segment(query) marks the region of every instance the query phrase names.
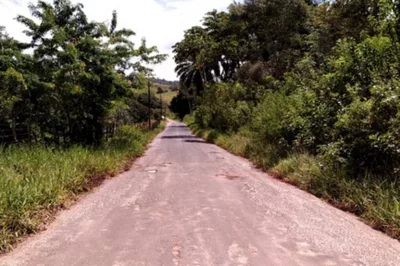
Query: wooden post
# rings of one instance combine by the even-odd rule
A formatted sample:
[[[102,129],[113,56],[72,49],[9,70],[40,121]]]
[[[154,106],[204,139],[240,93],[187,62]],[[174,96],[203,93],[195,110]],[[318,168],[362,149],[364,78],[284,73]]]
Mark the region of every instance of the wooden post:
[[[161,107],[161,119],[162,121],[163,113],[163,104],[162,97],[162,93],[160,93],[160,97]]]

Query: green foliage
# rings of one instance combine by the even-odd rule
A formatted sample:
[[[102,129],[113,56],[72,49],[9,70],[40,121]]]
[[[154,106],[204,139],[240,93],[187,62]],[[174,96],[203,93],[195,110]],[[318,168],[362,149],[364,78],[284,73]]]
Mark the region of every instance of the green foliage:
[[[8,37],[1,28],[0,33],[0,103],[1,121],[6,120],[14,127],[17,122],[28,125],[32,139],[66,145],[80,143],[90,145],[99,145],[103,138],[104,125],[115,110],[115,103],[120,102],[119,106],[128,106],[125,102],[131,94],[132,85],[139,87],[148,82],[143,79],[151,74],[148,65],[158,63],[165,59],[165,55],[158,54],[156,47],[147,47],[145,39],[136,49],[130,38],[136,33],[128,29],[118,29],[117,13],[113,11],[110,29],[103,23],[88,21],[81,4],[73,4],[67,0],[57,0],[52,4],[41,1],[29,6],[33,18],[18,15],[17,20],[26,26],[25,34],[32,39],[29,44],[22,44]],[[129,71],[135,72],[139,82],[135,83],[124,74]],[[32,57],[22,53],[25,48],[30,48],[34,51]]]
[[[361,216],[375,227],[395,237],[400,238],[399,210],[400,146],[400,25],[399,1],[347,1],[341,0],[314,4],[289,0],[249,0],[231,5],[227,13],[214,11],[206,14],[202,27],[196,28],[203,33],[197,40],[203,45],[196,50],[175,50],[177,62],[201,63],[204,74],[204,90],[195,97],[193,126],[199,135],[238,154],[247,156],[262,167],[278,171],[286,180]],[[190,36],[186,36],[176,47],[188,42]],[[194,55],[189,57],[184,51],[192,51]],[[227,70],[235,73],[225,76]]]
[[[245,127],[241,128],[240,131],[229,135],[223,132],[210,128],[205,128],[197,124],[194,115],[187,115],[183,120],[191,129],[195,134],[209,142],[214,143],[226,149],[235,154],[243,156],[248,156],[250,139],[251,134],[249,129]]]
[[[291,115],[296,115],[296,102],[291,99],[280,92],[267,92],[262,103],[258,105],[254,111],[250,126],[251,132],[253,132],[250,145],[256,154],[264,154],[263,162],[259,162],[265,167],[271,167],[288,153],[294,145],[295,121],[295,117]]]
[[[246,124],[251,114],[252,104],[246,101],[248,94],[245,88],[239,84],[223,83],[219,83],[209,87],[199,101],[199,105],[196,110],[195,116],[197,123],[205,127],[210,127],[221,130],[228,131],[237,131],[242,126]]]
[[[26,26],[25,34],[30,38],[30,43],[21,43],[9,37],[4,28],[0,26],[0,130],[2,134],[9,129],[12,133],[12,139],[15,143],[0,148],[0,252],[10,249],[19,237],[38,231],[46,220],[53,216],[56,209],[61,208],[74,198],[76,194],[87,190],[98,183],[107,175],[113,175],[121,171],[132,158],[139,156],[155,132],[122,125],[145,121],[148,117],[147,106],[147,95],[134,91],[147,85],[151,72],[149,65],[158,63],[165,59],[165,55],[158,54],[157,47],[147,47],[144,39],[137,49],[130,39],[135,33],[128,29],[118,29],[117,12],[112,12],[112,19],[110,29],[103,23],[88,21],[81,4],[73,4],[67,0],[55,0],[52,4],[42,1],[29,5],[32,17],[17,16],[17,20]],[[104,129],[106,125],[118,126],[114,138],[104,137]],[[22,143],[18,126],[26,127],[26,141],[32,143]],[[152,94],[150,106],[154,109],[160,108],[160,101]],[[23,52],[30,47],[29,53]],[[134,73],[126,77],[127,72]]]
[[[316,158],[306,154],[295,154],[279,162],[273,169],[274,172],[278,172],[288,182],[296,185],[324,199],[345,210],[355,213],[363,218],[365,222],[377,229],[385,232],[395,238],[400,238],[400,206],[399,202],[400,194],[398,180],[394,181],[383,180],[381,177],[373,176],[365,176],[361,179],[355,180],[339,170],[325,167],[323,163]]]
[[[16,71],[14,68],[10,67],[4,73],[0,72],[0,79],[3,81],[0,88],[0,105],[1,107],[0,112],[1,116],[7,120],[11,120],[17,110],[16,111],[16,106],[18,102],[22,101],[23,94],[27,91],[27,87],[24,79],[22,74]]]
[[[131,159],[141,155],[149,141],[154,137],[156,132],[152,131],[147,132],[131,126],[124,126],[117,131],[115,137],[108,142],[97,148],[89,148],[81,146],[76,146],[65,149],[61,149],[54,147],[46,147],[37,145],[29,146],[25,145],[17,146],[12,145],[6,148],[2,148],[0,155],[0,174],[1,178],[0,187],[0,252],[10,249],[15,242],[17,238],[40,230],[41,224],[54,214],[54,209],[61,208],[75,197],[80,192],[86,191],[103,180],[107,176],[114,175],[121,171],[128,164]]]

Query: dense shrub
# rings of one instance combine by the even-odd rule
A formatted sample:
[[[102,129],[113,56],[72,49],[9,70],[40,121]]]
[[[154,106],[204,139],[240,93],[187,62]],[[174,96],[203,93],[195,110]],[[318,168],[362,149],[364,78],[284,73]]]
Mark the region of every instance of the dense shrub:
[[[267,92],[261,104],[259,104],[253,113],[253,118],[250,126],[252,134],[251,143],[252,149],[255,153],[265,155],[261,157],[265,160],[262,164],[267,167],[269,167],[276,163],[281,158],[285,156],[292,148],[294,138],[293,133],[290,127],[291,119],[288,112],[295,106],[290,102],[291,98],[280,92]]]
[[[400,164],[399,155],[400,150],[398,129],[399,123],[400,94],[399,83],[396,79],[398,75],[391,44],[386,36],[369,38],[358,44],[352,41],[344,41],[338,44],[328,63],[329,69],[325,72],[317,71],[311,67],[312,61],[307,58],[300,62],[292,73],[287,73],[283,81],[278,81],[280,90],[275,92],[275,87],[265,86],[266,92],[262,102],[253,110],[251,124],[253,134],[252,141],[255,148],[264,150],[271,158],[271,165],[290,152],[306,152],[323,157],[328,164],[346,168],[351,176],[364,175],[366,171],[375,174],[396,175]],[[356,74],[351,72],[357,70]]]
[[[250,158],[262,167],[275,169],[289,181],[367,219],[373,226],[400,238],[399,210],[400,146],[400,16],[398,1],[348,1],[342,0],[322,2],[306,1],[308,8],[303,2],[258,0],[235,3],[225,12],[210,12],[205,16],[203,26],[197,28],[202,34],[197,36],[189,31],[178,45],[187,49],[175,49],[177,63],[185,63],[200,79],[195,85],[191,76],[177,72],[181,79],[189,83],[196,89],[200,83],[206,90],[197,90],[194,116],[197,133],[230,150]]]
[[[252,102],[247,101],[248,93],[247,89],[236,82],[236,84],[226,83],[220,83],[212,86],[206,90],[204,94],[198,102],[199,103],[197,107],[195,116],[196,122],[205,127],[210,127],[221,130],[228,131],[236,131],[248,122],[251,116]]]

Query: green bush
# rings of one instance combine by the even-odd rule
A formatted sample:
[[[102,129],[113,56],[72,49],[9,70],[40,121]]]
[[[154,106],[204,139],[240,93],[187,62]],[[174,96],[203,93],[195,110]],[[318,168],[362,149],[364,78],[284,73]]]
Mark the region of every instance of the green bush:
[[[351,176],[366,172],[390,176],[396,173],[399,166],[399,141],[396,125],[399,115],[400,99],[399,101],[398,65],[396,61],[393,46],[389,38],[385,37],[370,37],[357,44],[352,41],[341,41],[334,50],[334,55],[329,59],[330,72],[326,75],[327,79],[325,91],[330,90],[333,101],[338,102],[329,104],[335,111],[335,122],[330,129],[329,140],[320,144],[320,153],[331,161],[345,165]]]
[[[211,86],[197,106],[195,121],[200,130],[206,128],[202,135],[207,138],[215,132],[219,133],[212,138],[213,142],[238,154],[246,156],[261,166],[276,171],[289,182],[328,200],[336,205],[359,215],[374,227],[386,232],[396,238],[400,238],[400,196],[399,192],[400,148],[400,85],[398,79],[398,65],[394,52],[397,48],[385,37],[368,37],[359,43],[349,40],[341,40],[326,61],[326,69],[315,69],[313,59],[306,57],[298,63],[293,72],[285,74],[283,80],[266,79],[262,100],[254,101],[245,96],[251,89],[238,85],[232,89],[227,83]],[[236,115],[241,109],[242,100],[251,106],[244,117]],[[245,142],[237,152],[234,147],[239,140]],[[247,131],[247,135],[240,132]]]
[[[353,212],[360,216],[369,224],[378,229],[386,232],[393,237],[400,238],[400,198],[399,181],[390,181],[378,176],[365,176],[356,180],[349,176],[344,171],[327,167],[316,157],[305,154],[294,154],[279,162],[273,169],[274,172],[279,172],[287,181],[331,202],[342,209]]]
[[[298,64],[294,72],[286,74],[284,79],[279,82],[280,91],[269,91],[269,85],[260,104],[254,109],[250,123],[253,134],[251,141],[255,154],[264,154],[262,165],[270,167],[291,152],[307,153],[324,157],[325,164],[346,169],[350,177],[363,176],[367,173],[396,177],[400,164],[400,150],[399,119],[400,115],[399,82],[395,79],[396,73],[391,44],[386,37],[367,38],[359,44],[345,40],[339,43],[328,63],[328,72],[316,71],[312,66],[312,60],[306,58]],[[358,71],[357,75],[351,72]]]
[[[216,84],[207,89],[199,101],[195,114],[195,118],[197,123],[205,128],[209,127],[224,131],[235,132],[242,126],[248,122],[251,116],[252,104],[251,102],[246,101],[247,93],[246,89],[238,83],[234,84],[228,83],[219,83],[221,84]]]
[[[227,14],[206,15],[200,41],[205,41],[207,49],[200,49],[201,56],[194,57],[185,50],[176,50],[178,55],[204,71],[205,75],[204,85],[206,89],[195,102],[195,120],[193,126],[199,135],[238,154],[246,156],[263,168],[276,170],[288,181],[330,201],[340,207],[358,214],[375,227],[395,237],[400,238],[399,210],[400,193],[400,34],[398,5],[392,1],[373,2],[337,1],[315,5],[311,1],[307,13],[308,25],[299,32],[295,31],[279,40],[266,36],[263,27],[279,12],[265,13],[261,17],[253,15],[269,5],[267,0],[234,5]],[[231,46],[233,54],[225,53],[225,48],[230,45],[218,35],[222,32],[241,45]],[[229,72],[231,66],[236,69],[232,77],[226,78],[218,69]],[[186,34],[183,43],[197,36]],[[240,25],[242,31],[225,31]],[[278,1],[276,5],[280,12],[285,5]],[[215,50],[207,47],[222,47]],[[235,64],[238,57],[241,63]]]
[[[255,159],[264,167],[270,167],[286,156],[290,152],[294,150],[296,145],[295,141],[296,137],[297,129],[300,123],[299,119],[301,119],[296,112],[298,108],[299,103],[295,101],[294,97],[288,96],[282,92],[266,92],[262,102],[254,109],[253,118],[250,123],[249,126],[251,133],[250,149],[253,157]]]

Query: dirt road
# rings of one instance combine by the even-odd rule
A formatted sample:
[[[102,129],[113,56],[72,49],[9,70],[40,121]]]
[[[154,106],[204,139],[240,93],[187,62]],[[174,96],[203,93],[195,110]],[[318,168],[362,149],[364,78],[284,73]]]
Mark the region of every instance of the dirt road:
[[[62,212],[48,230],[29,239],[14,251],[0,259],[0,265],[63,265],[68,266],[97,265],[152,265],[286,265],[400,265],[400,243],[363,224],[355,217],[334,208],[307,193],[273,179],[256,169],[247,161],[193,136],[184,124],[172,122],[152,144],[145,156],[139,159],[129,172],[108,181],[69,210]]]

